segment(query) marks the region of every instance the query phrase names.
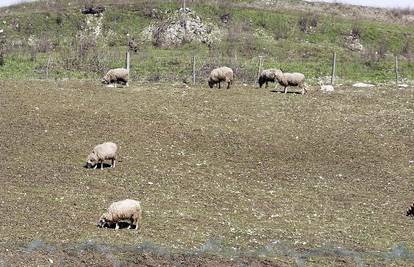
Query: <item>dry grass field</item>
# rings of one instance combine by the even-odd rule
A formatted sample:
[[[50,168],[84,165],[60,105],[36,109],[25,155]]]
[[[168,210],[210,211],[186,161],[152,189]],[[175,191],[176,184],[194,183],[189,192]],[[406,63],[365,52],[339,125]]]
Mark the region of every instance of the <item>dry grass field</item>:
[[[414,100],[414,90],[390,88],[364,89],[342,88],[330,94],[314,91],[304,96],[292,93],[285,94],[252,87],[236,86],[229,90],[207,89],[206,85],[190,88],[179,85],[133,85],[128,88],[106,88],[94,82],[82,81],[0,81],[0,158],[1,162],[0,189],[0,266],[97,265],[120,266],[137,264],[150,266],[169,265],[241,266],[246,265],[305,266],[412,266],[414,258],[413,219],[405,216],[406,209],[414,202]],[[125,198],[142,200],[144,215],[142,228],[138,231],[124,229],[118,230],[97,228],[96,223],[110,203]],[[111,140],[119,145],[119,163],[115,169],[91,170],[83,167],[87,155],[95,144]]]

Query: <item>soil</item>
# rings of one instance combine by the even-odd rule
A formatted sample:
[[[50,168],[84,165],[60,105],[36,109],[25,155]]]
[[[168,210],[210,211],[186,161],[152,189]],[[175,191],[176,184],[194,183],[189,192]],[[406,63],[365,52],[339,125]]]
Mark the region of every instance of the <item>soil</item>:
[[[90,265],[109,266],[139,265],[150,266],[178,265],[225,266],[290,266],[295,264],[348,266],[363,263],[374,266],[411,266],[413,258],[414,241],[411,234],[414,220],[405,214],[413,202],[414,118],[413,89],[395,89],[391,87],[360,89],[341,87],[331,94],[312,90],[306,95],[236,85],[230,89],[208,89],[206,85],[187,88],[180,84],[133,84],[127,88],[107,88],[93,81],[11,81],[0,81],[0,158],[1,162],[0,189],[0,266]],[[140,230],[98,228],[95,223],[111,203],[126,198],[141,200],[144,213]],[[86,157],[95,145],[110,140],[119,145],[119,161],[115,168],[93,169],[84,168]]]

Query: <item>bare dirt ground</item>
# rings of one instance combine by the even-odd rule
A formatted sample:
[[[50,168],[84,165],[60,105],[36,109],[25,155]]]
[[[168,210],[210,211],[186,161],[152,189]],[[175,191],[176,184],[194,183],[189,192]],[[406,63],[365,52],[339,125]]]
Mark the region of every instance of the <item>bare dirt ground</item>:
[[[389,88],[371,89],[344,88],[329,94],[314,91],[304,96],[272,92],[268,89],[236,86],[229,90],[211,90],[204,87],[188,88],[171,85],[133,85],[128,88],[106,88],[93,82],[77,81],[0,81],[0,215],[0,266],[91,265],[129,265],[280,266],[333,266],[411,266],[414,260],[413,219],[405,216],[406,209],[413,203],[414,137],[414,90]],[[145,216],[140,231],[96,228],[97,220],[110,203],[125,198],[134,198],[142,201]],[[86,156],[95,144],[111,140],[120,146],[119,163],[115,169],[91,170],[83,167]]]

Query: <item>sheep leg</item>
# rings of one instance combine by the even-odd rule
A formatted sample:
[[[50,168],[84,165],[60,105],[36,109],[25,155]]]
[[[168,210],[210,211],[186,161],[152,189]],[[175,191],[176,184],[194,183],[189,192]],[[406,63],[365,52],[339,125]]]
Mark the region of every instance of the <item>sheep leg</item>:
[[[119,229],[119,225],[117,221],[115,228],[115,230],[118,230]]]
[[[131,221],[131,223],[135,225],[135,230],[138,230],[139,227],[138,226],[139,217],[136,217],[134,216]]]
[[[268,87],[268,81],[266,81],[265,89],[266,88]]]
[[[96,163],[93,169],[97,169],[97,165]]]
[[[228,89],[230,88],[230,82],[228,82],[227,90]]]
[[[104,165],[102,159],[100,162],[101,166],[101,169],[102,171],[104,166],[102,165]]]
[[[306,86],[304,86],[302,87],[303,93],[303,94],[307,93],[307,91]]]
[[[114,159],[112,159],[112,161],[111,168],[115,168],[115,164],[116,160]]]
[[[127,81],[126,83],[126,87],[129,87],[129,85]]]
[[[130,224],[128,225],[128,229],[131,229],[133,224],[134,224],[135,221],[133,216],[131,219],[130,217]]]
[[[286,95],[287,91],[287,85],[284,89],[284,92]]]
[[[221,89],[221,83],[219,81],[219,89]]]

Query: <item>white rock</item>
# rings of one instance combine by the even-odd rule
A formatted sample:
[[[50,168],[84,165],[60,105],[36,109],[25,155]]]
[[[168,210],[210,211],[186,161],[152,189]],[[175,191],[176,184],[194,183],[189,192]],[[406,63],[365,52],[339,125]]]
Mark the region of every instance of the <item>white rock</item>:
[[[322,85],[320,89],[322,91],[326,92],[330,92],[334,91],[334,87],[331,85]]]
[[[368,88],[373,87],[376,85],[364,83],[360,82],[353,84],[353,87],[362,88]]]

